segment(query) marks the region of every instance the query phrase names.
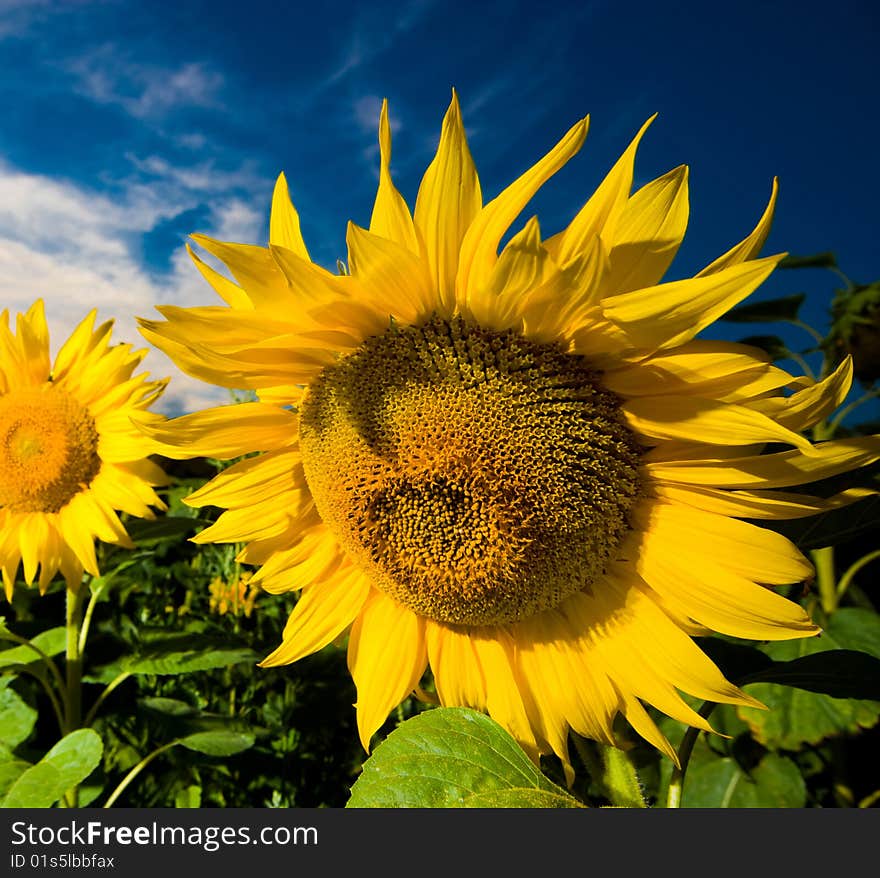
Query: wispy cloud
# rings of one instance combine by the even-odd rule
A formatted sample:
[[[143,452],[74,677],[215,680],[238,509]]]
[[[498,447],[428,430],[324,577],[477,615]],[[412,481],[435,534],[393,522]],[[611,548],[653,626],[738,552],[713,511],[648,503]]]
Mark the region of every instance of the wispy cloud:
[[[72,90],[98,103],[118,105],[133,117],[140,119],[157,119],[173,109],[198,107],[217,108],[222,106],[220,95],[224,81],[223,75],[201,62],[187,62],[172,68],[135,61],[128,57],[115,44],[107,43],[81,56],[74,57],[66,62],[66,69],[75,77]]]

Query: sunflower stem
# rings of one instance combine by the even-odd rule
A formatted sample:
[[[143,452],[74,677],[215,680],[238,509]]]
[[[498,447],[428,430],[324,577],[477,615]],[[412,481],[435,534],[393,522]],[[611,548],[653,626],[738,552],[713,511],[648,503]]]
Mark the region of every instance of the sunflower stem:
[[[82,655],[80,647],[80,638],[81,622],[85,591],[89,581],[84,579],[77,591],[68,588],[66,592],[66,699],[66,733],[68,734],[81,727],[82,716]],[[78,799],[78,789],[75,785],[66,793],[65,798],[68,807],[77,807]]]
[[[828,546],[812,550],[810,554],[815,568],[817,586],[822,609],[826,615],[832,614],[838,606],[838,590],[835,573],[834,547]]]
[[[178,740],[174,740],[159,747],[146,756],[131,769],[117,786],[108,798],[103,807],[105,809],[111,808],[120,795],[137,776],[143,770],[153,761],[165,752],[178,744]]]
[[[847,590],[856,574],[864,567],[873,561],[880,558],[880,550],[875,550],[865,555],[853,563],[845,572],[841,577],[838,583],[836,591],[836,598],[839,602]]]
[[[667,808],[680,808],[681,804],[684,779],[693,748],[701,730],[695,727],[688,727],[677,752],[679,765],[673,768],[667,793]],[[706,701],[699,710],[698,714],[705,719],[709,717],[717,705],[713,702]]]

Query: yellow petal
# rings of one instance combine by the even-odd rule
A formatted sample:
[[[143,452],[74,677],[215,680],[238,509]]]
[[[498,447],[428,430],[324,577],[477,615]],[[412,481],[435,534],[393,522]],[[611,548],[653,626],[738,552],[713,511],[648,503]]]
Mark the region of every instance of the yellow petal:
[[[621,208],[629,196],[632,185],[635,156],[642,137],[655,118],[656,114],[647,120],[590,198],[564,231],[547,242],[548,247],[560,265],[566,265],[590,247],[593,240],[599,236],[612,214]]]
[[[685,440],[717,445],[745,445],[773,441],[784,442],[800,448],[804,453],[811,454],[813,449],[808,439],[782,426],[772,419],[747,407],[731,404],[721,404],[697,396],[654,396],[630,399],[620,407],[630,428],[653,440]]]
[[[278,176],[273,192],[269,229],[269,244],[283,247],[295,253],[303,259],[310,260],[309,254],[301,233],[299,216],[290,199],[286,176],[282,173]]]
[[[196,267],[205,279],[225,302],[237,310],[252,310],[254,305],[243,289],[223,275],[216,271],[199,258],[187,241],[186,249]]]
[[[357,689],[357,721],[360,739],[365,750],[369,751],[371,738],[384,722],[390,711],[415,690],[426,668],[425,620],[379,592],[373,591],[354,623],[350,634],[348,652],[348,666]]]
[[[722,567],[732,574],[768,585],[790,585],[812,578],[814,570],[811,564],[787,538],[771,530],[743,521],[685,506],[657,501],[637,506],[631,517],[639,531],[643,550],[662,553],[665,558],[674,559],[683,566],[690,566],[697,576],[703,576],[709,588],[714,587],[713,574]]]
[[[456,297],[459,302],[466,302],[487,285],[489,278],[497,260],[498,245],[510,226],[543,184],[578,152],[585,140],[589,119],[584,119],[573,126],[552,150],[485,206],[474,219],[462,241],[460,259],[456,283]]]
[[[795,430],[802,430],[816,423],[836,409],[846,398],[851,387],[853,374],[852,358],[847,356],[832,373],[823,380],[796,392],[789,397],[779,397],[754,401],[749,407],[766,415],[785,427]]]
[[[162,453],[166,456],[180,459],[193,456],[232,458],[257,451],[266,451],[295,444],[298,440],[298,418],[296,413],[258,402],[215,407],[167,421],[159,426],[148,426],[143,428],[147,435],[164,445]]]
[[[652,351],[674,347],[691,340],[696,334],[754,291],[771,273],[784,254],[733,266],[708,276],[672,282],[607,298],[601,302],[606,317],[623,329],[634,347]]]
[[[487,698],[485,677],[472,640],[472,633],[469,629],[446,626],[429,620],[426,624],[426,643],[428,655],[441,705],[470,707],[476,710],[485,711]]]
[[[386,98],[382,104],[379,126],[380,164],[380,178],[370,222],[370,232],[387,238],[401,245],[417,256],[420,252],[420,246],[411,214],[406,202],[393,184],[390,172],[391,150],[391,133],[388,115],[388,103]]]
[[[452,100],[443,121],[440,139],[436,154],[423,176],[417,196],[414,217],[423,244],[425,258],[437,292],[442,316],[451,316],[455,300],[455,279],[458,271],[460,247],[465,234],[482,206],[482,196],[478,177],[464,132],[457,95],[453,90]]]
[[[603,297],[656,285],[668,269],[684,238],[688,220],[688,168],[682,166],[640,188],[625,204],[613,228],[611,239],[605,242],[609,252],[609,270],[600,280]]]
[[[831,477],[870,464],[880,459],[880,439],[868,436],[814,444],[810,456],[803,455],[799,449],[771,454],[754,455],[726,460],[681,460],[644,464],[644,471],[648,478],[678,483],[745,489],[789,487]]]
[[[774,177],[769,202],[763,214],[755,228],[747,237],[698,273],[698,277],[714,273],[734,265],[757,258],[764,244],[771,228],[778,191],[778,178]]]
[[[303,589],[284,629],[281,645],[258,664],[262,667],[273,667],[294,662],[327,646],[349,627],[362,608],[370,591],[369,580],[356,568],[350,565],[325,582],[316,583]]]
[[[366,290],[366,299],[385,315],[390,315],[408,324],[414,324],[437,308],[437,299],[423,262],[410,250],[394,241],[365,230],[350,222],[346,238],[352,275]]]

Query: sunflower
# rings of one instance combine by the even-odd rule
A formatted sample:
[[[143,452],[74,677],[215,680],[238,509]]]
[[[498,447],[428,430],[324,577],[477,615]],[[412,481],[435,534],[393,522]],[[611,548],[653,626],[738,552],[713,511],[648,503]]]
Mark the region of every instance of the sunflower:
[[[789,540],[746,519],[773,520],[816,514],[832,502],[784,489],[858,467],[880,457],[877,441],[857,439],[812,445],[801,433],[841,403],[851,383],[850,361],[820,382],[790,375],[753,346],[695,339],[701,330],[759,286],[782,257],[756,258],[769,230],[777,188],[753,233],[692,278],[660,283],[682,240],[688,215],[686,166],[677,168],[631,193],[635,152],[649,120],[565,230],[545,239],[535,217],[499,246],[536,191],[583,145],[589,119],[576,123],[552,150],[485,205],[454,93],[433,159],[422,178],[413,213],[392,182],[387,103],[379,117],[380,176],[369,228],[348,224],[348,267],[338,276],[311,262],[282,174],[272,197],[268,248],[193,237],[228,268],[234,281],[189,253],[226,305],[158,308],[165,320],[142,320],[142,333],[191,375],[221,386],[256,390],[257,401],[188,414],[150,431],[171,456],[243,457],[187,499],[226,509],[195,541],[246,543],[238,559],[260,567],[253,580],[269,593],[300,592],[279,646],[262,665],[289,664],[348,634],[347,661],[357,689],[357,723],[365,749],[393,707],[420,687],[429,669],[439,704],[483,709],[510,731],[532,757],[557,753],[571,778],[568,732],[614,744],[617,716],[673,759],[676,755],[646,710],[646,704],[700,729],[710,727],[680,696],[760,706],[725,678],[691,638],[709,632],[762,640],[808,637],[820,631],[803,610],[777,589],[810,579],[812,566]]]
[[[85,572],[99,576],[94,539],[126,547],[133,546],[117,512],[152,518],[151,507],[166,508],[152,488],[167,483],[164,472],[147,458],[156,445],[133,424],[135,418],[151,421],[161,419],[145,410],[162,393],[164,382],[148,381],[146,374],[132,374],[147,351],[134,352],[129,344],[110,345],[112,320],[95,327],[95,310],[82,321],[59,351],[53,367],[50,361],[49,336],[42,299],[17,316],[15,332],[10,328],[7,310],[0,315],[0,565],[7,599],[11,600],[20,563],[28,586],[37,578],[42,593],[59,570],[69,589],[77,592]]]

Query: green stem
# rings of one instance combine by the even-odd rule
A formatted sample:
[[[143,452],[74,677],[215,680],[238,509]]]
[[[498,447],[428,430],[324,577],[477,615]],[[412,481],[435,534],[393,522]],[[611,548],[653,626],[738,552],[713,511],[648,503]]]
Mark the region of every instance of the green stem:
[[[120,685],[132,675],[130,672],[123,672],[118,675],[108,684],[95,701],[81,724],[85,728],[90,727],[100,707],[111,693]]]
[[[880,550],[876,550],[867,554],[852,564],[845,572],[839,580],[836,591],[836,599],[839,601],[847,590],[856,574],[865,566],[876,559],[880,558]]]
[[[785,321],[803,330],[812,336],[820,345],[824,339],[822,335],[810,325],[796,318]]]
[[[838,601],[838,587],[836,583],[834,553],[832,545],[812,550],[810,554],[815,568],[817,585],[821,607],[828,616],[835,611]]]
[[[139,762],[130,770],[108,798],[102,808],[111,808],[120,795],[137,776],[144,769],[161,754],[175,746],[179,743],[176,739],[158,748],[150,753]]]
[[[683,784],[688,764],[696,741],[701,730],[695,727],[688,727],[677,752],[679,765],[674,767],[670,780],[667,795],[667,808],[680,808],[681,804]],[[707,720],[717,705],[713,702],[705,702],[697,713]]]
[[[80,654],[84,652],[90,626],[95,607],[106,586],[106,580],[104,580],[93,590],[90,589],[90,595],[89,600],[83,620],[79,635],[78,649]]]
[[[77,591],[67,588],[66,596],[66,734],[81,728],[82,710],[82,653],[80,649],[80,636],[81,617],[85,591],[87,584],[85,580]],[[65,794],[65,800],[68,807],[77,807],[78,799],[78,790],[75,785]]]

